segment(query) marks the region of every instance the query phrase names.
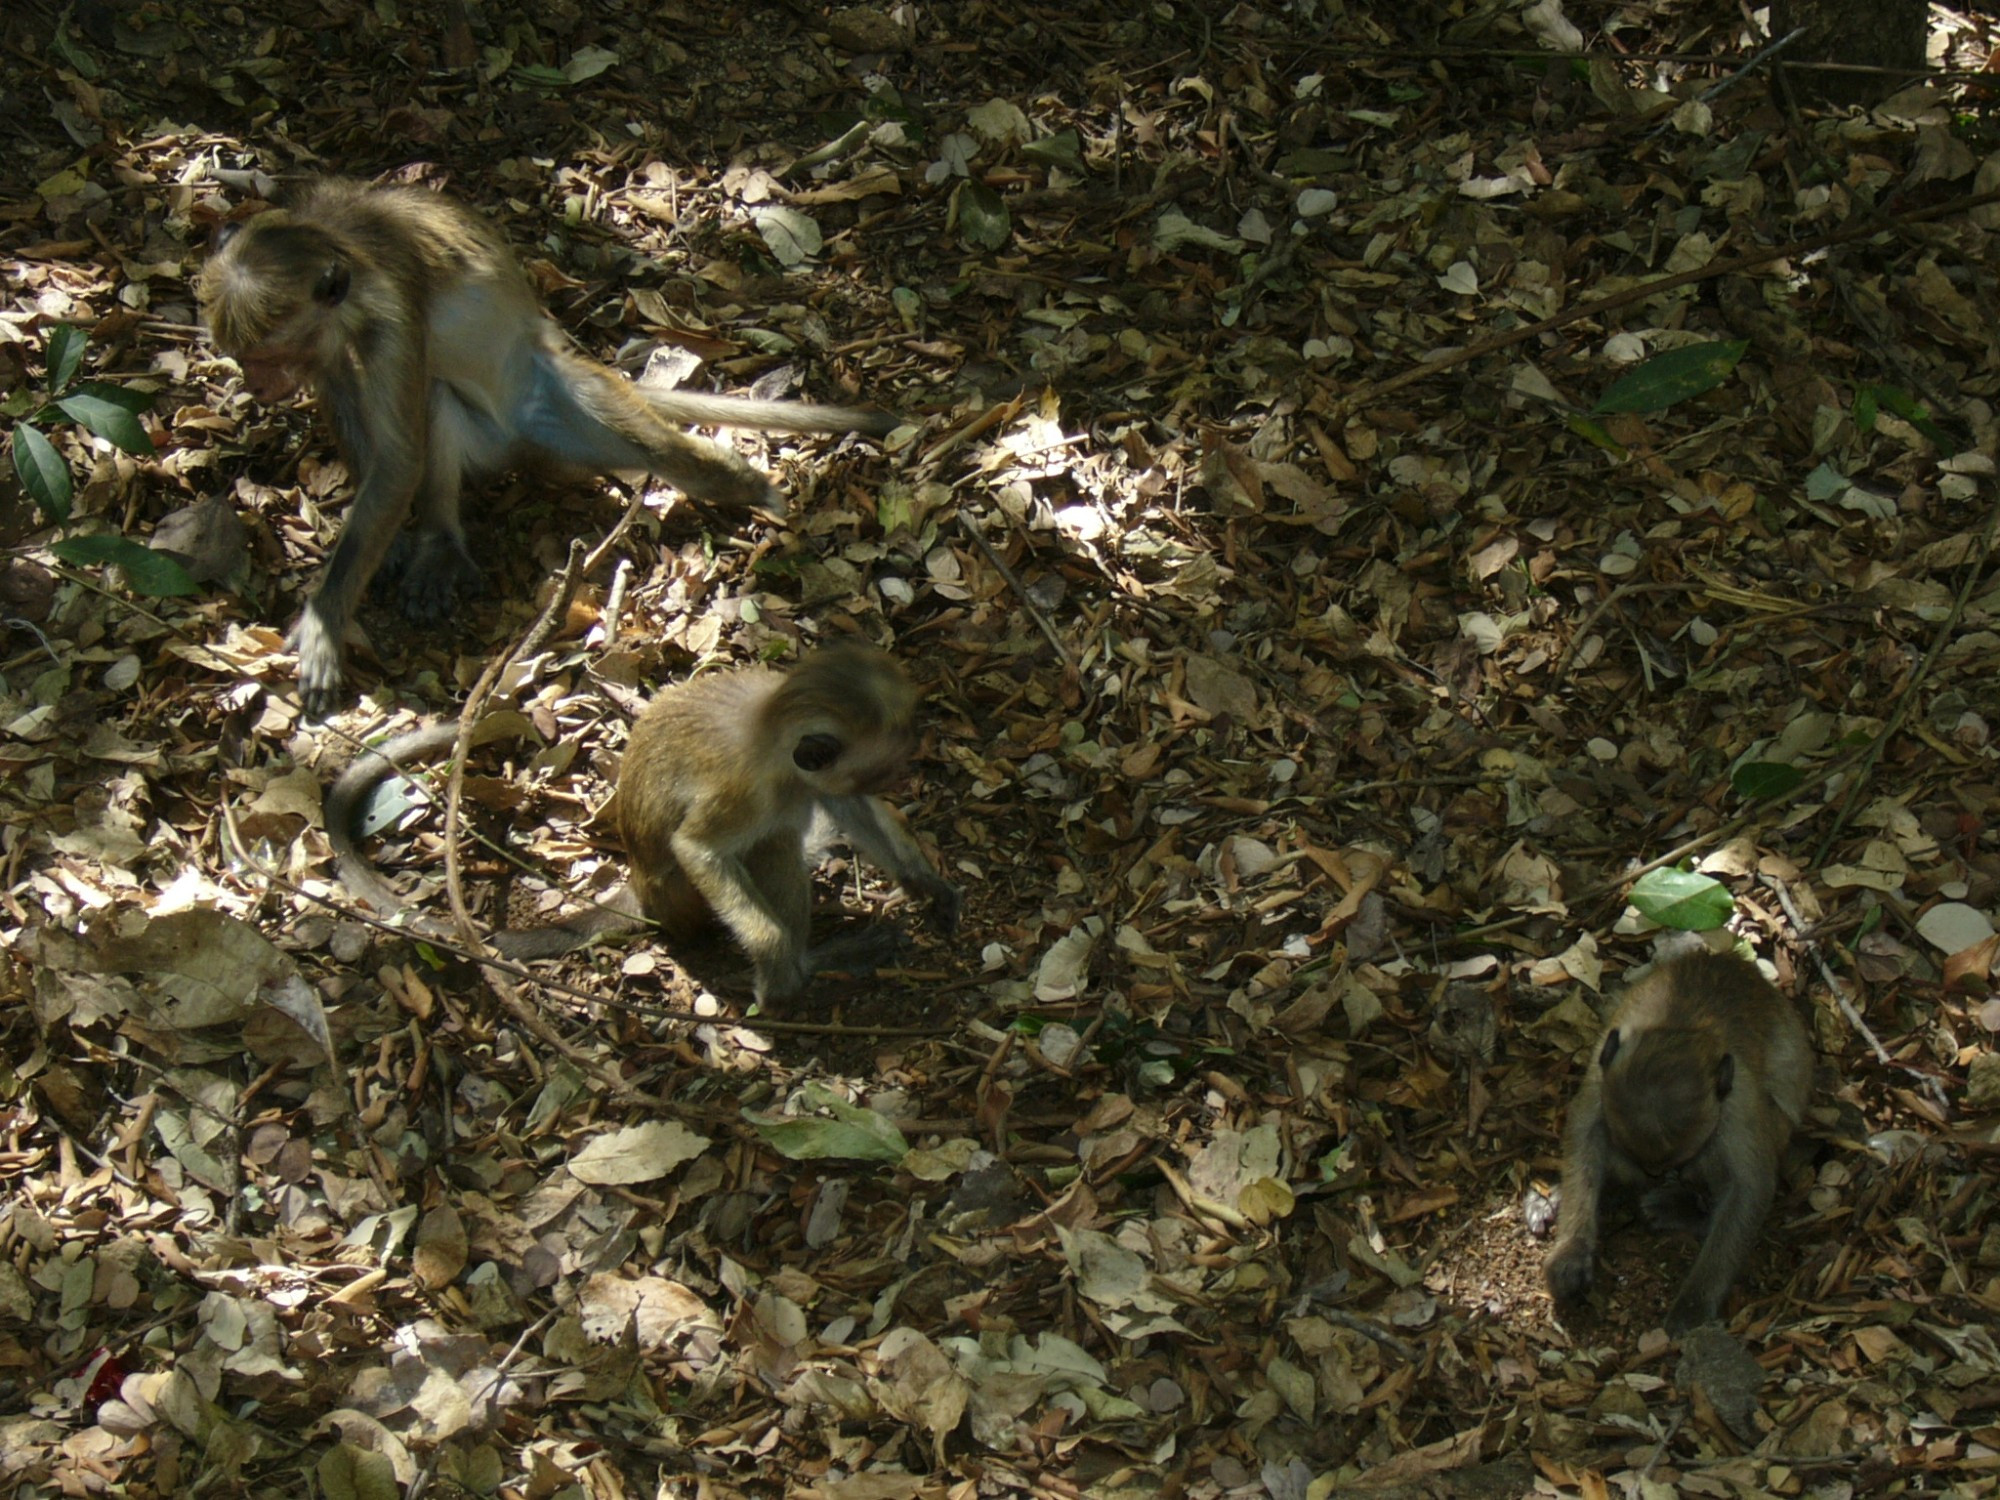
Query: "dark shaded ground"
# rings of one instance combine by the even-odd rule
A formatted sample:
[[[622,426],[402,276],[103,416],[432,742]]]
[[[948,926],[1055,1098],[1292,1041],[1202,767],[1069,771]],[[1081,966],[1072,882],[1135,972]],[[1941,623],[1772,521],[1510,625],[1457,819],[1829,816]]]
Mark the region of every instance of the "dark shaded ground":
[[[1691,99],[1755,48],[1732,11],[1576,14],[1589,58],[1554,59],[1511,11],[958,7],[906,17],[799,7],[359,7],[275,10],[103,6],[10,14],[0,353],[17,388],[39,381],[51,323],[90,329],[89,372],[153,390],[151,460],[48,428],[80,480],[70,533],[148,536],[182,506],[221,496],[248,527],[201,596],[134,603],[121,581],[48,572],[50,532],[11,488],[0,710],[9,975],[0,1165],[0,1470],[21,1494],[1241,1494],[1991,1493],[1995,1475],[1994,958],[1947,918],[1999,909],[1992,207],[1947,207],[1994,180],[1983,94],[1947,84],[1859,121],[1788,119],[1758,79],[1664,124],[1648,81]],[[326,730],[301,726],[282,643],[345,504],[345,475],[304,410],[258,408],[193,330],[188,277],[215,222],[322,170],[444,184],[504,223],[556,317],[594,354],[636,372],[654,348],[691,350],[724,389],[790,369],[808,396],[875,400],[909,419],[888,444],[782,439],[748,447],[795,495],[788,522],[719,531],[658,490],[619,549],[630,583],[614,616],[610,568],[586,581],[562,639],[503,683],[550,745],[474,763],[463,852],[476,908],[503,910],[492,839],[580,890],[616,879],[601,804],[631,712],[656,682],[855,631],[894,650],[928,689],[929,732],[907,809],[969,891],[965,937],[755,1026],[726,951],[688,975],[645,943],[591,955],[514,997],[296,892],[332,895],[317,788],[362,737],[458,708],[483,666],[524,631],[571,535],[601,536],[620,495],[510,477],[479,537],[492,589],[439,641],[370,611],[357,706]],[[1737,930],[1809,1012],[1824,1062],[1808,1135],[1725,1339],[1677,1351],[1655,1331],[1687,1249],[1614,1238],[1599,1318],[1556,1326],[1520,1203],[1547,1182],[1597,993],[1650,952],[1624,897],[1642,865],[1672,857],[1725,883]],[[1583,415],[1640,357],[1711,339],[1748,344],[1728,381],[1659,411]],[[435,871],[445,828],[429,817],[376,849],[392,871]],[[1646,282],[1861,226],[1873,232],[1659,291]],[[757,1127],[866,1106],[838,1141]],[[1797,788],[1747,802],[1743,764],[1798,767]],[[1627,291],[1631,300],[1505,343],[1533,322]],[[1962,59],[1984,36],[1941,13]]]

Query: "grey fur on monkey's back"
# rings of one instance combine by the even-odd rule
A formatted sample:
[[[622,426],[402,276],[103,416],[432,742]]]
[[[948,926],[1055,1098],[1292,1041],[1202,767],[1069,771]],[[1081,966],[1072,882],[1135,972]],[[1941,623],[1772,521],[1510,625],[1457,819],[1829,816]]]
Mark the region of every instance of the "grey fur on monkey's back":
[[[1759,1031],[1765,1048],[1763,1078],[1769,1098],[1794,1129],[1802,1122],[1811,1091],[1814,1055],[1806,1025],[1795,1004],[1772,985],[1755,965],[1736,956],[1685,946],[1658,960],[1649,974],[1629,988],[1612,1025],[1618,1027],[1638,1010],[1653,1011],[1652,1029],[1719,1027],[1727,1034],[1749,1023]]]

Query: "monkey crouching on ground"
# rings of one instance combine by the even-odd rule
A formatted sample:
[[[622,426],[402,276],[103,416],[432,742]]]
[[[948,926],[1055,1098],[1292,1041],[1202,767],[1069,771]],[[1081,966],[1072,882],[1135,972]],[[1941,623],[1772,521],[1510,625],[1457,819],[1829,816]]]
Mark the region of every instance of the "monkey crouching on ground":
[[[698,678],[663,691],[636,720],[619,775],[616,812],[638,906],[672,940],[689,936],[712,917],[726,927],[752,959],[758,1001],[782,1001],[796,995],[820,968],[887,958],[896,940],[892,929],[876,928],[810,948],[811,878],[807,846],[817,820],[829,823],[908,891],[929,898],[935,923],[947,933],[957,928],[961,893],[941,877],[880,794],[900,781],[916,744],[915,693],[895,662],[878,651],[848,644],[816,650],[789,673],[752,668]]]
[[[642,388],[576,352],[546,314],[499,233],[468,207],[428,191],[328,180],[310,188],[292,209],[267,212],[222,235],[196,286],[202,313],[218,350],[239,362],[252,395],[269,403],[313,385],[355,478],[355,495],[321,581],[295,631],[302,696],[316,718],[339,706],[344,635],[362,592],[387,559],[404,613],[423,624],[440,619],[479,570],[466,545],[459,505],[462,482],[528,458],[589,472],[651,471],[699,501],[737,512],[755,507],[782,517],[786,502],[768,479],[727,448],[684,432],[675,424],[701,422],[777,431],[886,433],[894,419],[878,411]],[[415,532],[389,557],[415,501]]]
[[[880,794],[900,780],[916,744],[914,691],[892,659],[869,647],[837,644],[809,653],[790,673],[750,667],[705,676],[663,690],[635,722],[618,778],[615,817],[629,860],[631,881],[601,906],[550,926],[494,933],[493,948],[513,960],[556,956],[593,940],[657,924],[670,943],[690,939],[712,919],[724,926],[751,958],[758,1002],[791,1000],[820,970],[881,964],[895,954],[901,938],[890,925],[864,927],[811,946],[811,846],[828,824],[909,891],[929,899],[933,923],[948,934],[958,926],[962,893],[942,877]],[[352,850],[352,823],[363,796],[392,766],[450,745],[448,725],[409,734],[354,764],[326,800],[329,831],[346,885],[379,907],[386,886]]]
[[[1666,1329],[1677,1335],[1719,1316],[1728,1292],[1744,1268],[1774,1198],[1781,1159],[1810,1095],[1814,1054],[1797,1009],[1751,965],[1734,957],[1700,951],[1663,959],[1627,990],[1613,1015],[1570,1112],[1566,1133],[1557,1239],[1545,1263],[1546,1281],[1560,1311],[1581,1306],[1592,1284],[1603,1200],[1607,1191],[1641,1194],[1643,1207],[1659,1226],[1702,1231],[1701,1248],[1665,1319]]]

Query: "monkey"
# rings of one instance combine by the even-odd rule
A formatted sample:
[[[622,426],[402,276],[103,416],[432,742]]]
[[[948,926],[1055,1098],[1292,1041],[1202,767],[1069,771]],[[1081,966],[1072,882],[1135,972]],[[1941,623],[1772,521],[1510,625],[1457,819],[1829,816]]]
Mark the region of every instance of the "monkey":
[[[1568,1118],[1557,1234],[1545,1264],[1546,1281],[1559,1310],[1579,1307],[1592,1285],[1602,1203],[1607,1190],[1642,1193],[1642,1206],[1658,1227],[1702,1232],[1700,1250],[1666,1315],[1665,1328],[1676,1336],[1719,1316],[1727,1294],[1743,1269],[1774,1198],[1782,1154],[1806,1107],[1812,1084],[1813,1054],[1806,1028],[1796,1009],[1750,963],[1701,949],[1665,957],[1626,990],[1601,1039]]]
[[[709,423],[778,431],[887,433],[895,419],[875,410],[651,389],[633,384],[574,349],[541,305],[498,231],[469,207],[427,190],[330,179],[311,187],[293,208],[272,210],[225,230],[197,279],[197,300],[216,349],[236,361],[254,398],[270,404],[313,386],[354,477],[355,494],[321,579],[293,633],[302,695],[310,717],[325,718],[341,701],[344,635],[363,591],[384,565],[404,614],[423,625],[447,616],[460,589],[479,578],[460,518],[461,484],[529,458],[572,471],[653,471],[699,502],[733,513],[760,510],[782,519],[787,502],[770,480],[727,448],[687,433],[677,423]],[[398,539],[415,503],[413,534]]]
[[[754,996],[760,1004],[788,1002],[822,970],[884,963],[901,942],[893,928],[867,928],[810,945],[811,849],[834,830],[910,892],[928,899],[934,924],[947,935],[958,928],[963,894],[942,877],[880,794],[899,779],[915,746],[915,692],[893,660],[874,648],[841,643],[810,652],[788,674],[757,666],[708,675],[662,690],[635,721],[617,781],[614,818],[630,864],[630,881],[600,906],[550,926],[497,932],[490,939],[498,953],[515,960],[557,956],[591,941],[658,926],[670,942],[689,940],[713,918],[728,930],[752,960]],[[367,792],[395,763],[435,753],[451,744],[453,725],[414,731],[354,762],[325,799],[328,832],[347,888],[384,911],[398,899],[353,848],[353,820]]]

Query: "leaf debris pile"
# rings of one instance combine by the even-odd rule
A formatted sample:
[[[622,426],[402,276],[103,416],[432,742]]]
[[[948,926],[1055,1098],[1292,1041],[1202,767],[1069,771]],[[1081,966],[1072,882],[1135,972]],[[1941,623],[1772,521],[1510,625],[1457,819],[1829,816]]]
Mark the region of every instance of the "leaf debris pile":
[[[1996,205],[1952,207],[2000,178],[1981,93],[1946,80],[1847,119],[1788,118],[1762,80],[1692,103],[1760,44],[1734,16],[1608,11],[1585,59],[1554,57],[1511,11],[1308,19],[1307,8],[955,7],[368,7],[93,8],[11,21],[17,192],[0,205],[9,404],[76,479],[60,521],[1,490],[7,967],[0,1472],[20,1493],[941,1494],[1470,1494],[1994,1492],[2000,1232],[1991,1228],[2000,860],[1992,462]],[[632,946],[582,957],[511,1008],[477,977],[330,909],[319,787],[362,738],[456,709],[568,548],[617,516],[612,490],[506,475],[475,494],[491,592],[438,639],[372,613],[362,701],[328,731],[301,726],[283,642],[345,504],[346,473],[303,411],[256,407],[195,330],[188,278],[216,221],[324,169],[444,184],[503,221],[562,326],[622,368],[880,402],[910,419],[886,445],[772,438],[753,451],[796,496],[788,521],[725,532],[648,486],[616,570],[586,581],[559,640],[503,681],[546,745],[472,767],[463,844],[482,917],[503,920],[502,845],[575,894],[618,878],[597,822],[629,716],[655,682],[856,631],[893,649],[927,685],[931,726],[908,811],[968,887],[966,936],[874,979],[826,985],[784,1025],[742,1017],[740,963]],[[1627,888],[1662,859],[1737,927],[1811,1013],[1823,1084],[1729,1334],[1657,1335],[1686,1247],[1614,1235],[1601,1316],[1566,1330],[1550,1319],[1526,1214],[1555,1176],[1559,1120],[1606,988],[1648,949]],[[44,406],[51,327],[88,330],[84,376],[143,394],[150,458]],[[53,565],[51,544],[121,535],[169,545],[202,589],[146,600]],[[439,862],[441,823],[414,813],[375,850],[404,879]]]

